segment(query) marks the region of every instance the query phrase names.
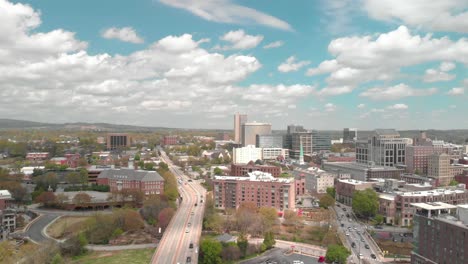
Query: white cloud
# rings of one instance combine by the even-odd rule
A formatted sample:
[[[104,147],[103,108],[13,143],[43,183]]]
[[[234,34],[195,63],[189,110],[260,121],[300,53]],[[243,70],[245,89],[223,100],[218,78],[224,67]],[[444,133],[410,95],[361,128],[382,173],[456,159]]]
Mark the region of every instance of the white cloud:
[[[240,24],[255,23],[270,27],[288,31],[293,31],[292,27],[286,22],[277,18],[254,9],[232,3],[232,0],[160,0],[160,2],[175,8],[185,9],[195,15],[209,21],[234,24]]]
[[[336,105],[335,105],[331,103],[326,103],[324,107],[326,112],[334,112],[336,109],[337,108]]]
[[[388,109],[399,110],[404,110],[408,109],[408,106],[405,104],[395,104],[393,105],[388,107]]]
[[[322,61],[318,67],[309,69],[307,75],[329,74],[326,80],[326,86],[318,93],[322,95],[337,95],[351,92],[356,87],[361,84],[372,81],[391,81],[400,76],[400,69],[406,67],[434,61],[447,61],[458,62],[468,65],[468,39],[462,38],[457,41],[452,41],[447,37],[435,38],[431,35],[422,36],[416,35],[411,35],[407,27],[401,26],[396,30],[376,36],[349,37],[339,38],[332,41],[328,46],[328,50],[335,58],[331,60]]]
[[[284,62],[278,66],[278,71],[285,73],[293,71],[297,71],[301,68],[305,66],[310,64],[310,61],[296,61],[296,60],[295,56],[291,56]]]
[[[361,104],[358,105],[357,108],[362,109],[366,107],[366,105],[361,103]]]
[[[458,95],[463,95],[465,91],[466,90],[462,87],[458,87],[450,89],[447,93],[449,95],[457,96]]]
[[[274,41],[276,42],[272,42],[267,44],[262,47],[265,49],[269,49],[276,48],[280,47],[284,45],[284,42],[282,41]]]
[[[415,89],[405,84],[401,83],[395,86],[387,87],[377,87],[371,88],[365,91],[360,94],[361,97],[367,97],[373,100],[395,100],[400,99],[405,97],[418,96],[426,96],[431,95],[437,92],[437,88],[419,89]]]
[[[221,37],[220,39],[227,42],[229,42],[232,44],[225,46],[216,46],[215,49],[226,50],[236,49],[240,49],[242,50],[255,48],[262,41],[264,37],[261,35],[257,35],[255,36],[246,34],[243,30],[238,30],[234,31],[230,31]]]
[[[116,39],[120,40],[124,42],[128,42],[138,44],[142,43],[145,41],[140,37],[139,37],[135,30],[131,27],[125,27],[121,28],[111,27],[102,32],[101,36],[104,38],[109,39]]]
[[[451,62],[442,62],[439,67],[439,69],[427,69],[423,78],[424,82],[432,82],[445,81],[449,81],[455,79],[456,76],[453,74],[446,73],[456,68],[455,64]]]
[[[449,0],[437,1],[415,0],[408,1],[404,0],[364,0],[364,8],[373,19],[405,24],[416,27],[422,27],[430,30],[443,31],[450,31],[464,33],[468,33],[468,1],[462,0]]]

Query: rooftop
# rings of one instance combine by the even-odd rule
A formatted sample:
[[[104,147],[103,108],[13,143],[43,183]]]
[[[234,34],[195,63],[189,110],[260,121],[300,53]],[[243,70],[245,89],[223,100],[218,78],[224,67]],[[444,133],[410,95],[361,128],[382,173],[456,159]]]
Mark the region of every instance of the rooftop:
[[[402,169],[399,169],[395,167],[391,167],[375,166],[376,165],[370,166],[366,164],[362,164],[355,162],[330,162],[324,161],[324,164],[331,166],[342,167],[340,168],[359,170],[368,171],[366,170],[375,171],[402,171]]]
[[[410,197],[413,196],[435,196],[444,195],[457,194],[464,193],[465,191],[465,189],[435,189],[431,190],[425,191],[403,192],[396,192],[402,196]]]
[[[394,129],[375,129],[375,134],[381,136],[400,136],[400,134]]]
[[[7,190],[0,190],[0,199],[10,199],[12,198],[11,193]]]
[[[103,170],[99,175],[98,178],[105,178],[122,180],[139,181],[147,182],[148,181],[164,181],[164,179],[155,171],[134,170],[132,169],[111,169],[107,170]]]
[[[411,203],[411,205],[417,208],[423,209],[426,210],[440,210],[451,209],[455,209],[458,207],[454,205],[441,202],[431,202],[429,203]]]
[[[272,176],[272,174],[266,172],[256,171],[255,171],[253,172],[248,173],[248,177],[236,176],[215,176],[216,181],[217,180],[224,180],[241,181],[245,181],[264,182],[272,182],[291,183],[293,179],[285,178],[276,178]]]
[[[372,184],[372,182],[363,181],[352,179],[340,179],[337,181],[341,182],[354,185],[367,184]]]

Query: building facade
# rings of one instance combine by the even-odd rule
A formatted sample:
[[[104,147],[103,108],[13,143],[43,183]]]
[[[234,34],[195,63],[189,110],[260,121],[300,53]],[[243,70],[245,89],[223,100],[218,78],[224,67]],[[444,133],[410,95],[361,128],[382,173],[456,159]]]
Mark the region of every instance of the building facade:
[[[394,167],[373,166],[369,166],[353,162],[328,162],[324,161],[322,166],[324,170],[332,172],[338,175],[349,174],[353,180],[354,179],[362,181],[366,181],[372,178],[386,178],[399,179],[401,173],[405,170]]]
[[[412,205],[416,208],[416,213],[414,218],[413,235],[414,239],[413,246],[413,250],[411,254],[411,264],[463,264],[468,263],[468,243],[466,243],[468,235],[468,209],[466,205],[455,206],[443,203],[416,203]],[[453,213],[456,209],[456,214]]]
[[[107,142],[106,140],[108,150],[113,150],[117,149],[130,147],[131,144],[129,135],[125,133],[110,133],[108,134],[107,135]]]
[[[173,145],[177,145],[178,143],[178,137],[175,135],[165,135],[167,136],[163,136],[163,140],[162,143],[164,146]]]
[[[344,128],[343,133],[343,143],[352,143],[356,141],[357,139],[357,129],[355,128]]]
[[[282,171],[281,167],[277,166],[265,165],[257,165],[253,162],[250,162],[246,164],[232,164],[231,166],[230,175],[233,176],[248,176],[248,173],[255,172],[253,171],[258,171],[262,172],[269,173],[274,177],[278,177],[280,176]]]
[[[311,155],[312,153],[312,133],[310,132],[297,132],[292,134],[291,146],[290,153],[289,153],[291,158],[296,160],[299,159],[301,151],[301,146],[302,144],[303,154],[306,155]]]
[[[149,171],[126,169],[111,169],[109,170],[103,170],[99,175],[96,181],[98,185],[108,185],[111,191],[134,190],[143,192],[145,195],[164,194],[164,179],[155,171]]]
[[[254,122],[252,123],[246,123],[242,124],[242,132],[241,136],[242,140],[242,144],[243,146],[254,145],[255,147],[256,143],[257,135],[267,135],[271,134],[271,124],[265,123],[258,123]]]
[[[246,114],[242,114],[236,113],[234,116],[234,139],[235,143],[242,143],[242,125],[248,121],[247,116]]]
[[[257,135],[256,138],[256,147],[261,148],[283,148],[283,135],[271,134],[267,134],[269,135]]]
[[[262,150],[261,148],[257,148],[253,145],[250,145],[245,147],[239,148],[233,148],[233,155],[232,159],[234,164],[244,164],[248,163],[252,161],[255,162],[258,160],[262,160]]]
[[[281,157],[286,158],[290,157],[289,156],[289,150],[281,148],[261,148],[262,152],[262,160],[276,160]]]
[[[296,178],[300,178],[304,177],[305,183],[305,190],[310,194],[321,194],[326,193],[326,189],[330,187],[334,187],[334,182],[335,178],[334,175],[320,169],[316,167],[311,167],[307,169],[302,169],[296,168],[293,172]]]
[[[311,133],[312,139],[312,152],[329,151],[331,150],[331,138],[329,134],[325,132],[313,130]]]
[[[442,186],[446,186],[450,184],[450,181],[454,178],[451,174],[450,167],[450,156],[444,153],[434,153],[429,156],[428,165],[428,177],[436,179],[438,183],[438,185]]]
[[[356,180],[350,179],[338,179],[335,185],[336,196],[336,200],[339,202],[349,206],[352,206],[352,198],[355,191],[361,191],[366,189],[373,188],[373,187],[375,183]]]
[[[393,167],[399,165],[405,165],[405,155],[406,147],[408,144],[408,140],[400,137],[399,133],[393,129],[376,129],[373,136],[366,140],[359,140],[356,144],[356,161],[362,164]]]
[[[271,174],[258,171],[255,171],[248,174],[248,177],[224,176],[215,176],[213,182],[213,188],[215,208],[220,209],[224,209],[231,208],[235,209],[245,202],[249,202],[255,204],[258,208],[263,207],[273,207],[279,211],[294,210],[295,206],[295,199],[294,180],[290,179],[284,179],[274,178]]]

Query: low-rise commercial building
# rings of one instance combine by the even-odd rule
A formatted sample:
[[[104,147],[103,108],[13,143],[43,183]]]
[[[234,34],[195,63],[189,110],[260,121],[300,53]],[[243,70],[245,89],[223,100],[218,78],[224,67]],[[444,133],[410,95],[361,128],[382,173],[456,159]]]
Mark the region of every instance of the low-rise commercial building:
[[[352,179],[355,179],[361,181],[366,181],[371,178],[387,178],[400,179],[400,175],[404,170],[394,167],[371,166],[354,162],[329,162],[323,161],[323,169],[327,171],[332,172],[336,174],[350,174]]]
[[[215,208],[219,209],[234,208],[238,208],[242,203],[247,202],[253,203],[258,207],[271,207],[276,208],[278,211],[291,210],[295,209],[295,198],[294,179],[274,178],[271,174],[258,171],[253,171],[255,172],[248,173],[248,177],[226,176],[215,176],[213,182],[214,187],[213,188]]]
[[[149,171],[126,169],[112,169],[108,170],[103,170],[99,175],[97,179],[97,184],[102,185],[108,185],[111,191],[133,190],[142,191],[145,195],[162,194],[164,193],[164,179],[155,171]]]
[[[302,169],[298,168],[293,171],[294,175],[300,178],[304,177],[305,181],[305,187],[306,191],[310,194],[321,194],[326,193],[326,189],[330,187],[334,187],[334,182],[335,178],[333,174],[327,172],[316,167],[311,167],[307,169]]]
[[[349,206],[352,206],[352,201],[353,195],[355,191],[361,191],[369,188],[373,188],[375,184],[375,182],[368,182],[351,179],[338,179],[335,185],[336,195],[336,200],[339,202]]]

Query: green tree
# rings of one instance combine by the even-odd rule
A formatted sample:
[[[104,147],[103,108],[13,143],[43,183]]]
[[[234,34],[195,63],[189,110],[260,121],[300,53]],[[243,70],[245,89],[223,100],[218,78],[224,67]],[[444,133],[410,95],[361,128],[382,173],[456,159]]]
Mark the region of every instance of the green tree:
[[[79,173],[75,172],[71,172],[67,174],[65,178],[66,178],[66,181],[74,186],[75,185],[81,182],[81,178]]]
[[[266,249],[270,249],[273,248],[276,243],[275,239],[274,238],[274,233],[270,231],[264,234],[264,239],[263,244],[264,244]]]
[[[334,187],[327,187],[326,191],[331,197],[336,198],[336,191]]]
[[[379,201],[377,193],[372,189],[369,188],[362,191],[355,191],[353,195],[352,206],[353,211],[357,216],[367,218],[375,216],[379,207]]]
[[[271,230],[274,224],[275,225],[278,220],[278,214],[275,208],[271,207],[261,207],[259,210],[260,218],[262,223],[263,231],[264,232],[266,232],[271,231]]]
[[[374,220],[377,226],[378,225],[379,225],[383,223],[384,221],[384,216],[380,215],[382,214],[377,214],[374,218]]]
[[[248,246],[248,241],[245,235],[241,234],[240,233],[237,240],[237,244],[240,250],[242,258],[243,257],[246,255],[246,254]]]
[[[82,168],[79,170],[80,182],[82,184],[87,184],[89,179],[88,178],[88,170],[84,168]]]
[[[326,261],[329,262],[337,262],[340,264],[345,264],[348,257],[351,253],[348,249],[343,246],[339,245],[329,245],[326,254]]]
[[[223,170],[218,167],[215,167],[213,171],[214,175],[223,175]]]
[[[453,179],[452,179],[449,184],[449,186],[456,186],[460,183],[459,182]]]
[[[222,260],[220,256],[222,251],[222,246],[220,242],[212,239],[205,239],[201,242],[200,249],[200,259],[201,259],[200,263],[205,264],[218,264],[222,263]]]
[[[333,206],[335,204],[335,200],[331,195],[327,194],[320,198],[319,203],[320,207],[327,209],[329,207]]]

